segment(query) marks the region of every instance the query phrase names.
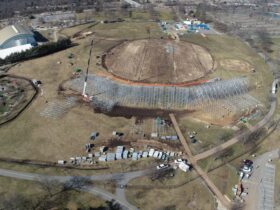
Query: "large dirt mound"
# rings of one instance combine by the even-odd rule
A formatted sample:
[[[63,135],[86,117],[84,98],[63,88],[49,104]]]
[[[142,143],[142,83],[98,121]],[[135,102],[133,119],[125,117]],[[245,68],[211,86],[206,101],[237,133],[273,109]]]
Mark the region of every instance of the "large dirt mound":
[[[109,72],[119,77],[133,81],[138,81],[152,83],[178,83],[196,80],[203,77],[213,69],[213,64],[214,62],[209,52],[203,47],[187,42],[178,42],[166,40],[153,40],[141,40],[124,42],[111,50],[106,57],[105,63]]]

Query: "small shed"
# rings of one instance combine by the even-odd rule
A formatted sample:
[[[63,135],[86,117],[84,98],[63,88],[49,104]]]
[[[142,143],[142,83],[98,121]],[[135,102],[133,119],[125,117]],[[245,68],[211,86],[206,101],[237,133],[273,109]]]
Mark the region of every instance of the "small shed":
[[[132,160],[138,160],[138,153],[137,152],[133,152],[132,156]]]
[[[123,153],[117,152],[116,154],[116,158],[117,160],[121,160],[123,157]]]
[[[160,140],[166,140],[166,136],[162,136],[161,135]]]
[[[190,167],[189,165],[184,162],[180,162],[179,167],[182,171],[186,172],[189,171]]]
[[[102,153],[106,151],[107,149],[107,147],[105,146],[101,146],[100,149],[101,154]]]
[[[158,138],[158,133],[151,133],[151,138]]]
[[[116,159],[118,160],[123,158],[123,156],[124,146],[117,146],[116,153]]]
[[[82,157],[76,157],[74,158],[78,161],[81,161],[82,159]]]
[[[128,154],[129,154],[128,150],[124,150],[123,154],[123,158],[126,159],[128,158]]]
[[[107,161],[107,156],[106,155],[102,155],[97,159],[101,162],[103,162]]]
[[[167,155],[164,153],[163,153],[161,158],[162,160],[166,160],[167,159]]]
[[[90,135],[90,140],[95,140],[97,138],[98,134],[97,132],[92,132]]]
[[[148,156],[149,154],[149,157],[152,157],[155,151],[154,149],[150,149],[149,152]]]
[[[171,136],[171,140],[175,141],[178,140],[178,136],[174,135],[176,136]]]
[[[158,150],[157,152],[156,150],[153,155],[154,158],[157,158],[159,154]]]
[[[65,163],[65,161],[63,160],[58,160],[58,164],[60,165],[64,165]]]
[[[158,154],[158,159],[161,159],[162,158],[162,154],[164,153],[160,152]]]
[[[148,156],[148,152],[146,151],[144,151],[142,156],[143,158],[147,158]]]
[[[107,161],[114,161],[115,160],[116,154],[114,153],[107,153]]]
[[[165,136],[166,138],[166,140],[171,140],[171,136]]]
[[[101,155],[101,153],[99,152],[95,152],[94,155],[96,157],[100,157]]]

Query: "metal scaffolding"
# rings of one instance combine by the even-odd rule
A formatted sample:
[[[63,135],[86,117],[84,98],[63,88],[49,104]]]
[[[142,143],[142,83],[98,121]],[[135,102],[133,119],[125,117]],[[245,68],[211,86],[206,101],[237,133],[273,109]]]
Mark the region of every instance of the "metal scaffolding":
[[[219,100],[229,98],[247,93],[249,85],[246,78],[236,78],[206,83],[190,87],[160,86],[131,85],[111,80],[107,78],[94,75],[89,75],[88,78],[87,91],[87,95],[93,96],[91,103],[94,107],[106,111],[111,111],[116,105],[121,106],[137,108],[162,109],[168,110],[181,109],[188,109],[192,110],[201,107],[206,104]],[[84,78],[80,77],[68,82],[71,89],[82,92]]]

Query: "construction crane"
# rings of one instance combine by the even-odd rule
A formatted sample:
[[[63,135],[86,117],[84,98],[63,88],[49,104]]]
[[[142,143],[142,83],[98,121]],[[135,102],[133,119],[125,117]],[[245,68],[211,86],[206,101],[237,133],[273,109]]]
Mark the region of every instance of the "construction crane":
[[[88,77],[89,69],[91,58],[92,51],[93,47],[93,41],[92,39],[91,46],[89,54],[88,63],[86,71],[85,79],[83,89],[82,96],[86,98],[88,97],[86,94],[87,81]]]

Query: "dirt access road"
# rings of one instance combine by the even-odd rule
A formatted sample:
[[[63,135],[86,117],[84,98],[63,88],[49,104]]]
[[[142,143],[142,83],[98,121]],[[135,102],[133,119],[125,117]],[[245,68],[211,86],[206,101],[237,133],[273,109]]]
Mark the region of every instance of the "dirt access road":
[[[194,169],[198,174],[204,181],[208,187],[222,204],[224,206],[229,209],[231,208],[231,203],[220,191],[211,180],[208,176],[198,165],[192,154],[188,144],[185,138],[180,129],[174,114],[170,114],[170,116],[171,120],[179,138],[179,139],[184,147],[185,150],[187,154],[189,162],[191,163]]]

